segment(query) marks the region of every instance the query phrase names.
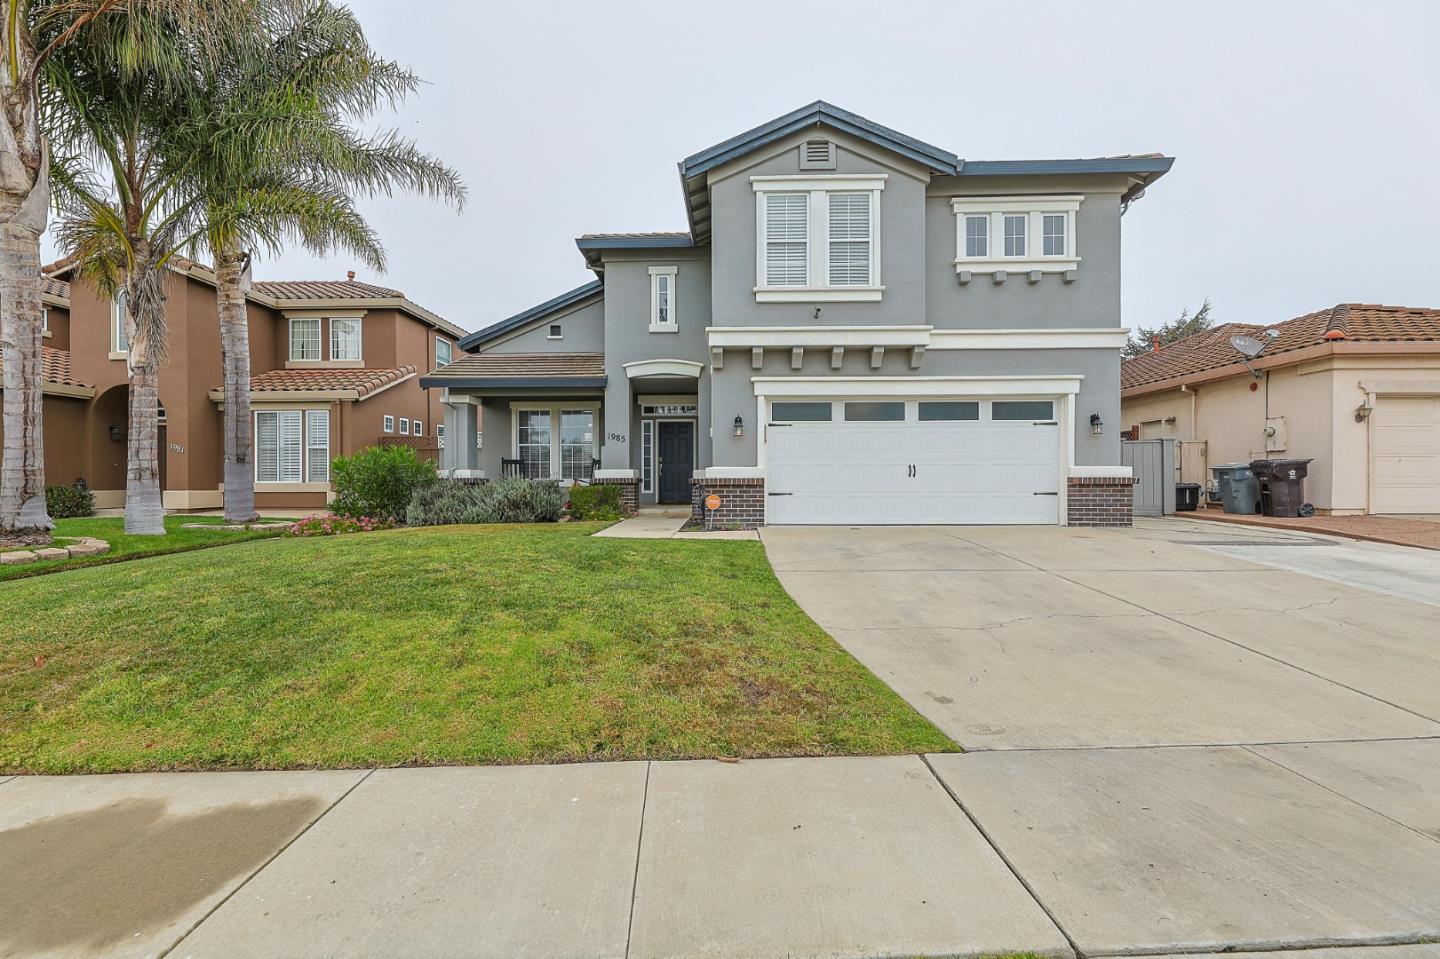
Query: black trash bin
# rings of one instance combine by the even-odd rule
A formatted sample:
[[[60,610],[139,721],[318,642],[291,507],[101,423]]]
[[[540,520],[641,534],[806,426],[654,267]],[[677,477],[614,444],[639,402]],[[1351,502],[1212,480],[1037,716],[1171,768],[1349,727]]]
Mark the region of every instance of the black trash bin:
[[[1251,461],[1250,468],[1259,483],[1261,510],[1264,515],[1279,517],[1297,517],[1304,500],[1304,480],[1308,472],[1308,466],[1312,459],[1272,459]]]
[[[1175,507],[1177,511],[1194,511],[1198,508],[1201,490],[1200,484],[1190,483],[1181,483],[1176,485],[1176,500]]]

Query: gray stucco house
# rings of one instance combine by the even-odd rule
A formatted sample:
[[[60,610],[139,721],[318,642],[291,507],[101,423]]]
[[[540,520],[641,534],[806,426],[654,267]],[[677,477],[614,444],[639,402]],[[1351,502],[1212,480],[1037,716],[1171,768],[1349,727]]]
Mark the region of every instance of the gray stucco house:
[[[698,503],[711,492],[721,496],[720,522],[742,524],[1128,524],[1132,479],[1119,462],[1121,216],[1174,161],[1159,155],[1040,161],[969,161],[824,102],[816,102],[688,157],[679,164],[688,233],[587,234],[576,242],[596,280],[462,339],[458,359],[422,378],[422,386],[444,388],[447,436],[441,467],[455,476],[482,480],[508,474],[621,484],[627,504]]]

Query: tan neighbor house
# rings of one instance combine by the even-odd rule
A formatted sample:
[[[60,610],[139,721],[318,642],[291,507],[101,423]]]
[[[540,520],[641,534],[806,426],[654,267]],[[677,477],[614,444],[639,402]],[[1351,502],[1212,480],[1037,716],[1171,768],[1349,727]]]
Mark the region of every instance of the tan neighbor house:
[[[439,391],[421,389],[418,376],[448,362],[465,331],[409,300],[402,292],[353,280],[255,282],[248,299],[257,508],[306,510],[322,508],[330,497],[329,460],[380,443],[405,443],[434,459],[444,431]],[[124,502],[128,382],[123,322],[117,304],[100,298],[90,284],[76,280],[63,264],[47,269],[43,297],[47,310],[44,405],[47,484],[84,482],[95,492],[99,507],[119,507]],[[169,271],[167,294],[170,358],[160,373],[162,489],[167,510],[213,510],[223,505],[222,372],[214,277],[203,265],[180,260]]]
[[[1122,367],[1122,423],[1136,439],[1173,438],[1182,441],[1182,481],[1209,483],[1208,466],[1264,458],[1311,458],[1305,496],[1319,510],[1336,514],[1440,514],[1440,310],[1358,304],[1343,304],[1273,325],[1226,324],[1125,361]],[[1237,334],[1263,338],[1267,328],[1279,334],[1251,364],[1260,377],[1254,376],[1228,341]]]

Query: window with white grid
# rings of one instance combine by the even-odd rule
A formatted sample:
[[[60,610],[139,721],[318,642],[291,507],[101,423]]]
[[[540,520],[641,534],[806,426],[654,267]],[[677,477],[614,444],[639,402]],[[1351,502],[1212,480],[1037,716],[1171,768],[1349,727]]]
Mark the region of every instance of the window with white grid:
[[[330,323],[330,359],[342,361],[358,361],[362,359],[361,336],[361,320],[357,318],[331,318]]]
[[[321,357],[321,320],[317,318],[292,318],[289,322],[289,358],[293,361],[319,361]]]
[[[522,475],[528,478],[551,478],[551,411],[547,409],[523,409],[516,412],[516,452],[521,464]]]
[[[562,410],[561,415],[561,479],[580,480],[591,480],[593,473],[594,445],[594,410]]]
[[[306,478],[308,482],[329,482],[329,451],[329,410],[310,410],[305,412]]]

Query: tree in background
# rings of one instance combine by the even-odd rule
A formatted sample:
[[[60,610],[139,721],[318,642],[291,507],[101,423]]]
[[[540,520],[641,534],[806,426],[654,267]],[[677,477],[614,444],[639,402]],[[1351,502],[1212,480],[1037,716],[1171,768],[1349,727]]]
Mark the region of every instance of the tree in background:
[[[1162,347],[1197,333],[1210,329],[1212,325],[1210,300],[1206,298],[1199,309],[1192,316],[1187,309],[1183,309],[1179,317],[1156,328],[1149,328],[1142,326],[1128,339],[1122,354],[1124,358],[1131,358],[1151,352],[1154,348],[1154,340],[1157,336]]]
[[[355,208],[353,198],[403,190],[464,204],[464,188],[456,172],[392,132],[363,137],[352,128],[382,106],[396,107],[420,83],[416,75],[372,51],[353,12],[324,0],[298,0],[277,5],[268,32],[253,45],[212,61],[190,109],[190,121],[168,135],[178,154],[190,156],[186,185],[197,195],[204,227],[198,247],[214,261],[224,377],[224,507],[226,519],[245,522],[255,517],[249,346],[246,297],[255,250],[274,253],[293,241],[318,254],[344,249],[380,272],[386,265],[381,241]]]

